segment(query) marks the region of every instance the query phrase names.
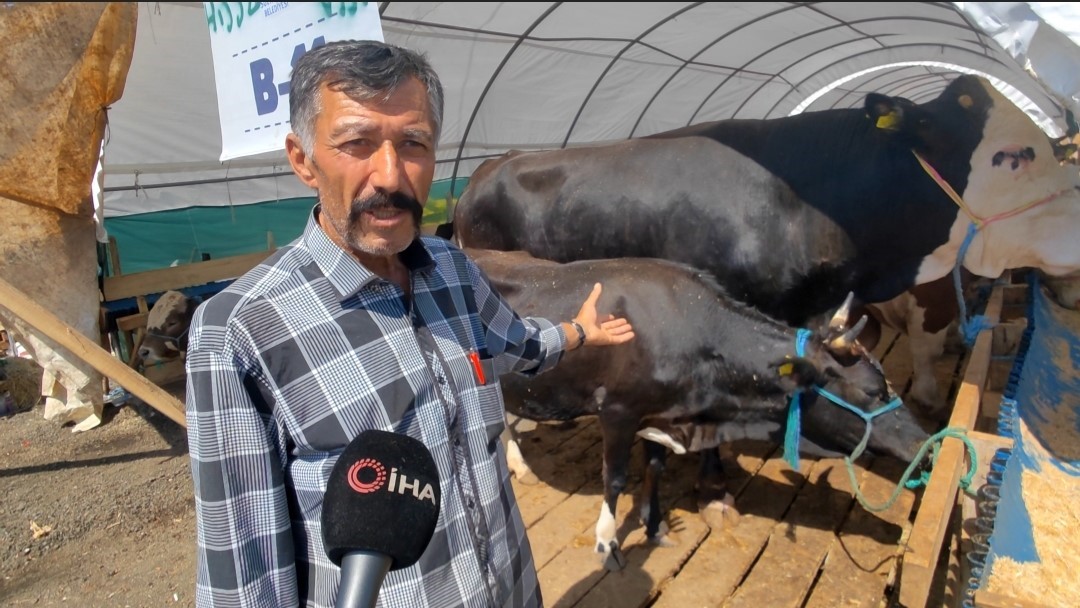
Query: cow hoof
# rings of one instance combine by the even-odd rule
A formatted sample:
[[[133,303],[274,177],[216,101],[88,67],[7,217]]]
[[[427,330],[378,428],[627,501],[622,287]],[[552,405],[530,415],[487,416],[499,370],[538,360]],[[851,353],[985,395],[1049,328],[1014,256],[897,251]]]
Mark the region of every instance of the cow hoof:
[[[613,572],[617,572],[625,569],[627,562],[625,555],[618,546],[617,542],[611,541],[606,547],[601,544],[597,546],[597,550],[602,556],[604,568],[609,571]]]
[[[648,542],[655,546],[668,548],[678,546],[679,542],[677,536],[672,532],[666,522],[661,522],[658,532],[654,535],[648,536]]]
[[[679,541],[672,533],[648,539],[649,543],[655,546],[665,548],[673,548],[679,546]]]
[[[721,530],[725,528],[732,528],[738,524],[739,514],[734,505],[734,498],[729,494],[721,500],[714,500],[699,506],[699,511],[702,517],[711,530]]]

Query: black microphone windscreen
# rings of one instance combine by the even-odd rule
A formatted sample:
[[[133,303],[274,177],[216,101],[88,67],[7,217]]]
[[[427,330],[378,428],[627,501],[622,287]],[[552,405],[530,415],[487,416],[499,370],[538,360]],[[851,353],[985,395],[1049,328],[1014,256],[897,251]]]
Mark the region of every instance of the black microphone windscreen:
[[[321,519],[323,540],[328,557],[339,567],[346,553],[353,551],[374,552],[392,557],[391,570],[409,567],[418,560],[428,545],[436,527],[441,503],[441,495],[437,468],[429,449],[421,442],[406,435],[380,430],[366,430],[350,442],[332,469],[324,499]]]

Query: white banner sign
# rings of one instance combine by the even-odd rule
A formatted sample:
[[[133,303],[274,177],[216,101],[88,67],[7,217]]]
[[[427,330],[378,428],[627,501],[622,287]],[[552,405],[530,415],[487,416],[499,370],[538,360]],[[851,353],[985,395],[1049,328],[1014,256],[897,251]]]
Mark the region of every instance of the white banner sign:
[[[210,36],[222,137],[221,161],[258,154],[283,150],[285,137],[289,131],[289,90],[292,65],[307,51],[332,41],[350,39],[371,39],[384,41],[377,3],[357,2],[204,2]]]

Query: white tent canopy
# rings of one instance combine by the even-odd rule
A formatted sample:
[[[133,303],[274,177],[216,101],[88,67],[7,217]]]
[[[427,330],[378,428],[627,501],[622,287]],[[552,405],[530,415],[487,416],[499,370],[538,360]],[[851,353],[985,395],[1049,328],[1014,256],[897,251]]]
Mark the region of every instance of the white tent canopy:
[[[868,91],[924,102],[937,96],[956,71],[985,74],[1052,136],[1064,134],[1069,114],[1080,114],[1080,12],[1073,3],[541,3],[436,3],[384,2],[379,6],[385,41],[424,51],[442,77],[447,97],[436,179],[465,178],[485,159],[511,149],[548,149],[641,136],[695,123],[726,118],[774,118],[798,112],[861,106]],[[202,3],[141,2],[134,56],[123,97],[110,111],[103,157],[105,217],[200,205],[236,205],[311,195],[293,176],[281,152],[219,163],[221,140],[207,18]]]

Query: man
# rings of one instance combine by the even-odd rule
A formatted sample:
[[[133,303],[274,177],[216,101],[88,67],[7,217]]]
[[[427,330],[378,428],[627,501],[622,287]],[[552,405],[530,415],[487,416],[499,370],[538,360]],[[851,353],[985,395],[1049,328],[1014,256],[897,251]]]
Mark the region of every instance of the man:
[[[433,177],[442,113],[442,86],[424,56],[373,40],[330,43],[303,55],[291,78],[291,132],[285,149],[295,174],[319,196],[303,235],[201,306],[193,319],[187,357],[187,417],[197,513],[197,606],[332,607],[341,575],[324,554],[320,526],[322,499],[333,463],[350,440],[366,428],[389,430],[421,439],[433,454],[440,474],[442,505],[435,535],[417,565],[388,573],[381,588],[380,603],[385,606],[541,606],[535,567],[499,441],[505,415],[496,371],[538,374],[557,364],[562,352],[579,346],[624,344],[635,335],[626,319],[598,319],[595,305],[602,287],[596,284],[573,321],[557,323],[543,319],[523,319],[514,313],[475,265],[446,240],[419,236],[420,217]],[[492,373],[482,381],[470,363],[476,354]]]

